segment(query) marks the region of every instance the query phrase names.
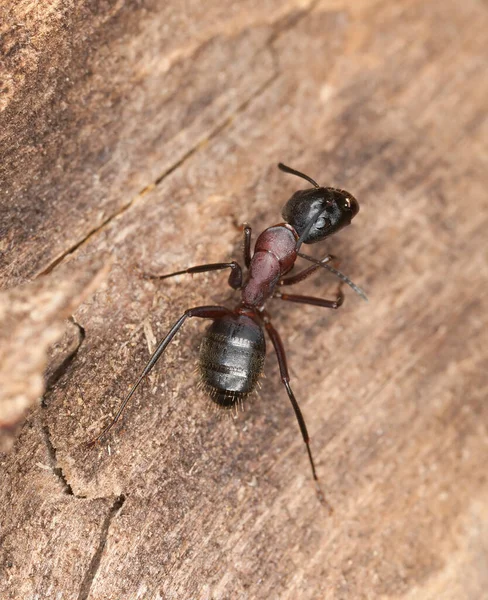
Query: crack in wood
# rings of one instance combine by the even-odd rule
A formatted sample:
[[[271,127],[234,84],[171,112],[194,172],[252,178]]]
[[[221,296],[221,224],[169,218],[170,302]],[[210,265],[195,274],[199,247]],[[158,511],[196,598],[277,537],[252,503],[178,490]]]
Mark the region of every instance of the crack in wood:
[[[102,526],[99,544],[91,560],[80,587],[80,591],[78,596],[78,600],[87,600],[89,596],[95,578],[99,569],[104,549],[106,544],[111,523],[122,507],[126,499],[125,495],[121,493],[114,501],[110,510],[106,517]]]
[[[89,231],[87,235],[56,258],[46,267],[37,273],[34,279],[46,275],[50,273],[69,256],[108,226],[114,220],[124,214],[140,199],[147,193],[152,190],[177,169],[181,166],[201,148],[213,139],[227,127],[231,124],[235,117],[246,109],[252,101],[261,95],[279,76],[279,72],[273,72],[272,76],[267,79],[256,91],[239,106],[233,114],[228,117],[219,125],[202,141],[200,141],[186,152],[184,156],[167,169],[151,183],[145,187],[134,197],[117,211],[109,216],[98,226]]]
[[[128,211],[139,199],[152,190],[203,147],[231,124],[237,116],[246,110],[252,101],[260,97],[278,78],[281,74],[278,65],[278,60],[273,45],[282,34],[294,27],[309,14],[318,5],[318,0],[314,0],[309,6],[292,18],[282,26],[277,26],[272,32],[263,49],[269,50],[273,64],[273,73],[256,91],[237,107],[235,111],[213,130],[204,140],[200,141],[188,150],[181,158],[168,168],[152,182],[147,185],[128,202],[117,211],[109,216],[98,226],[90,230],[87,235],[52,261],[43,269],[36,274],[35,278],[49,274],[66,258],[103,230],[114,220]],[[288,14],[281,18],[286,21]]]
[[[298,10],[292,10],[281,17],[280,21],[284,22],[284,26],[277,26],[271,35],[267,43],[268,48],[272,50],[272,46],[279,38],[283,33],[287,32],[295,27],[304,19],[316,8],[320,1],[321,0],[313,0],[310,4],[301,11],[295,5],[293,8]],[[291,15],[295,12],[294,16]]]
[[[50,430],[47,424],[42,424],[42,429],[46,445],[51,462],[51,469],[63,486],[63,492],[68,495],[81,499],[87,498],[83,495],[78,495],[74,493],[72,487],[68,481],[61,467],[57,465],[57,452],[55,447],[51,440]]]
[[[46,409],[47,405],[45,398],[48,393],[66,372],[73,361],[85,339],[86,335],[85,329],[77,322],[73,316],[70,316],[69,321],[78,328],[79,334],[79,338],[78,345],[70,352],[66,355],[61,363],[48,377],[45,382],[45,391],[41,400],[41,406]]]
[[[45,386],[45,391],[41,400],[41,409],[44,410],[48,407],[46,400],[46,396],[52,388],[66,372],[69,367],[75,358],[85,338],[85,330],[72,316],[70,320],[79,329],[79,343],[64,359],[58,367],[51,374],[47,380]],[[62,484],[64,493],[79,498],[86,498],[86,495],[78,495],[74,493],[71,485],[67,479],[62,469],[57,463],[57,453],[56,448],[52,442],[49,427],[43,420],[41,415],[41,425],[46,445],[51,462],[51,467],[53,472]]]

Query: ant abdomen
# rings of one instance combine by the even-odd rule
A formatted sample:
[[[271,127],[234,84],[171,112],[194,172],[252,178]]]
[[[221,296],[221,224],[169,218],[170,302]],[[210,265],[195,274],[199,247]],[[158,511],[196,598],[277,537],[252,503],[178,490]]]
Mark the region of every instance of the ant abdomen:
[[[265,338],[263,330],[259,324],[248,316],[241,314],[230,314],[214,320],[205,333],[200,349],[200,371],[203,387],[215,403],[224,408],[232,408],[235,404],[239,403],[255,389],[263,369],[266,350]]]

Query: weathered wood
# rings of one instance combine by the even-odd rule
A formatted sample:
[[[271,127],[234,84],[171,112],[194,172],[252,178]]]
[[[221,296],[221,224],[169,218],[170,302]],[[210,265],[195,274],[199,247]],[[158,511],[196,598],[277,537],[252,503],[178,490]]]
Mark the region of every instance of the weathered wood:
[[[0,130],[0,173],[5,201],[0,217],[2,225],[2,281],[9,285],[46,270],[129,205],[144,188],[151,186],[210,137],[276,74],[271,54],[267,47],[272,30],[262,22],[261,8],[245,1],[233,8],[196,2],[181,7],[176,3],[126,3],[119,1],[62,3],[25,0],[4,8],[0,19],[4,73]],[[269,3],[266,19],[279,23],[284,9],[277,2]]]
[[[42,278],[33,283],[0,293],[0,451],[10,450],[15,435],[29,408],[38,402],[44,390],[44,384],[50,386],[62,375],[67,363],[77,351],[83,339],[83,332],[77,324],[65,321],[100,284],[110,264],[103,265],[103,260],[97,259],[86,263],[78,270],[73,270],[69,263],[60,268],[54,275]]]
[[[88,257],[110,253],[113,263],[107,282],[73,313],[86,334],[72,361],[44,394],[44,406],[32,412],[12,452],[2,458],[0,598],[260,598],[341,599],[358,598],[480,600],[487,590],[488,489],[486,475],[488,365],[483,333],[487,323],[487,229],[486,6],[476,2],[324,2],[172,6],[80,3],[63,17],[60,4],[34,13],[33,22],[10,32],[11,54],[30,57],[35,47],[41,76],[28,78],[28,62],[6,63],[14,85],[6,109],[4,177],[10,196],[5,196],[4,280],[6,287],[54,268],[55,276],[71,251],[70,269],[81,274]],[[201,324],[187,323],[128,409],[121,424],[101,447],[88,449],[84,444],[108,421],[154,346],[185,308],[202,303],[236,303],[223,274],[197,275],[159,283],[138,278],[138,270],[157,272],[240,256],[240,223],[247,219],[256,231],[280,220],[281,205],[301,183],[275,169],[278,159],[300,168],[322,183],[349,189],[362,206],[352,226],[314,252],[339,254],[342,269],[369,292],[368,305],[348,292],[344,307],[336,312],[275,302],[269,307],[288,350],[294,388],[308,423],[319,474],[335,511],[330,518],[316,501],[301,437],[270,352],[260,396],[235,422],[212,410],[197,386],[196,364]],[[300,286],[304,293],[329,296],[337,286],[331,278],[318,276]],[[13,23],[20,19],[28,1],[12,7]]]

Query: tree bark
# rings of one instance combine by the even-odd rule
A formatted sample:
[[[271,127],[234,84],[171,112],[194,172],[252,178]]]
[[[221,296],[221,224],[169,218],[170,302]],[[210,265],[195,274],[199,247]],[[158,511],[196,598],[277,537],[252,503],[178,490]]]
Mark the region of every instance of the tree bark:
[[[202,2],[22,0],[2,5],[0,111],[0,276],[4,290],[0,299],[0,420],[4,444],[0,464],[0,597],[21,599],[334,599],[480,600],[488,587],[488,492],[486,470],[488,363],[483,333],[487,324],[487,145],[486,5],[476,2],[434,1]],[[279,160],[305,172],[322,184],[349,190],[362,206],[351,227],[309,250],[317,256],[339,255],[342,269],[369,294],[368,304],[347,289],[345,305],[336,311],[270,300],[267,307],[286,347],[292,386],[307,423],[318,474],[334,514],[328,515],[316,497],[303,442],[270,345],[260,392],[234,420],[214,409],[198,386],[198,349],[205,323],[186,322],[104,443],[90,448],[86,444],[109,422],[157,343],[187,308],[207,304],[235,307],[240,297],[225,284],[228,274],[210,273],[159,281],[141,279],[140,272],[165,273],[204,263],[242,260],[242,222],[250,222],[254,235],[280,221],[281,208],[293,192],[308,185],[276,169]],[[334,298],[338,282],[319,272],[293,292]],[[6,417],[12,399],[26,401]]]

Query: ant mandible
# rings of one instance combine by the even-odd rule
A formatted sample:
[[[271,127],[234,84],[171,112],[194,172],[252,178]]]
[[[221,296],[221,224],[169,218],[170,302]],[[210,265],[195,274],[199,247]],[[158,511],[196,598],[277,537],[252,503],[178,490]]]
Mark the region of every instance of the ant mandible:
[[[192,317],[213,320],[204,336],[200,351],[199,365],[203,387],[216,404],[225,408],[232,408],[240,404],[255,389],[263,369],[266,350],[264,330],[268,333],[277,356],[281,378],[293,407],[307,451],[319,498],[323,503],[327,504],[318,484],[318,479],[310,447],[310,440],[303,416],[291,387],[285,351],[280,336],[272,324],[265,308],[266,301],[271,298],[335,309],[342,305],[344,298],[340,287],[334,300],[282,293],[276,289],[303,281],[320,268],[326,268],[367,301],[365,293],[342,273],[328,263],[335,258],[330,254],[319,260],[299,252],[302,243],[309,244],[321,241],[348,225],[359,210],[359,204],[351,194],[343,190],[320,186],[310,177],[279,162],[278,169],[302,178],[312,184],[313,188],[295,192],[284,206],[282,215],[286,222],[267,228],[257,239],[253,254],[251,254],[251,226],[244,224],[244,263],[248,271],[244,281],[241,266],[235,261],[194,266],[177,272],[159,276],[149,275],[144,277],[160,280],[179,275],[231,269],[228,282],[233,289],[241,291],[241,301],[234,310],[219,306],[200,306],[186,310],[159,344],[111,422],[90,444],[95,443],[105,436],[117,422],[130,399],[138,387],[154,366],[185,321]],[[314,264],[294,275],[284,277],[293,268],[298,256]]]

